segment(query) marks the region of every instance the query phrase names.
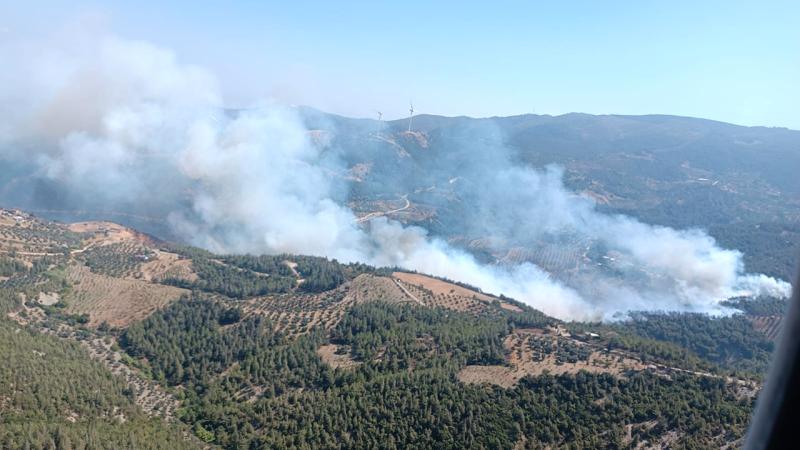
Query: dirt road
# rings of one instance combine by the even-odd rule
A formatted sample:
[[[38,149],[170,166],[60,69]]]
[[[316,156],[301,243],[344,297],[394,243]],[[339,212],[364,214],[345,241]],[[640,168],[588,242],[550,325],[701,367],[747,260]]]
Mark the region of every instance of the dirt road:
[[[405,204],[403,207],[388,211],[384,212],[379,211],[377,212],[371,212],[364,216],[357,219],[355,223],[362,223],[377,217],[386,216],[406,210],[411,207],[411,203],[408,199],[408,194],[399,197],[404,200]]]

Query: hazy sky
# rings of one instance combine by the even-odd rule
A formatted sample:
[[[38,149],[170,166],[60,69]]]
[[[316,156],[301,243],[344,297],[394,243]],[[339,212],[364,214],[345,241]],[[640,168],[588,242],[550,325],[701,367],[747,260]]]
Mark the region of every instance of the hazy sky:
[[[181,61],[206,66],[220,78],[229,106],[246,106],[267,96],[347,115],[374,117],[377,109],[390,119],[406,115],[411,98],[418,113],[479,116],[573,112],[633,114],[658,113],[696,116],[743,124],[800,128],[800,1],[519,1],[454,2],[436,1],[236,1],[222,2],[180,1],[92,2],[43,1],[0,3],[0,41],[41,35],[85,21],[127,38],[142,39],[173,50]]]

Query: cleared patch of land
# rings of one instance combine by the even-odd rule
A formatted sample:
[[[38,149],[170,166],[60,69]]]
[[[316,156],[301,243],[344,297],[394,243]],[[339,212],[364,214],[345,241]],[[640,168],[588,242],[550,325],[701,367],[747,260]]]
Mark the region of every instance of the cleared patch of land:
[[[459,311],[481,312],[490,304],[496,302],[501,308],[515,312],[522,312],[522,309],[515,305],[493,296],[470,289],[460,285],[421,274],[402,272],[394,272],[391,276],[401,282],[404,287],[423,303],[430,306],[438,306]]]
[[[50,293],[40,292],[37,299],[38,303],[45,306],[50,306],[54,305],[59,302],[60,298],[59,293]]]
[[[356,367],[362,363],[354,360],[350,357],[349,352],[341,352],[339,346],[334,344],[328,344],[320,347],[317,351],[317,353],[324,362],[335,369],[351,369]]]
[[[124,327],[131,323],[142,319],[154,311],[165,306],[189,291],[183,289],[136,280],[117,278],[94,273],[84,265],[73,263],[68,266],[67,279],[72,288],[65,298],[68,313],[89,314],[89,326],[96,326],[106,321],[111,326]]]
[[[192,261],[177,254],[161,250],[153,250],[153,253],[149,260],[141,265],[139,269],[142,280],[157,282],[167,278],[182,279],[191,282],[197,281],[198,277],[192,267]]]
[[[153,239],[144,234],[121,225],[112,222],[96,221],[90,222],[80,222],[67,225],[67,229],[75,233],[88,234],[90,243],[96,242],[105,245],[116,243],[135,241],[145,244],[153,244]]]
[[[556,334],[551,330],[529,329],[517,329],[503,341],[507,354],[507,365],[493,365],[489,366],[471,365],[464,367],[458,374],[459,380],[465,383],[482,384],[494,384],[506,388],[511,387],[524,377],[549,373],[554,375],[584,371],[596,373],[608,373],[619,376],[630,370],[640,371],[651,367],[640,361],[618,353],[601,351],[583,342]]]
[[[392,276],[410,284],[421,286],[431,291],[433,295],[452,294],[471,297],[473,296],[484,301],[492,301],[494,298],[488,295],[474,291],[458,285],[421,274],[402,272],[394,272]]]

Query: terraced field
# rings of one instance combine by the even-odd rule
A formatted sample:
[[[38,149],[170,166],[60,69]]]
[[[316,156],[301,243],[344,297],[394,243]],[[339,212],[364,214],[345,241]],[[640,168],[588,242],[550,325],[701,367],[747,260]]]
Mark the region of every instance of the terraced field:
[[[327,330],[332,329],[341,319],[348,308],[356,304],[377,299],[390,302],[405,302],[412,301],[389,278],[363,274],[336,289],[318,294],[283,294],[256,298],[245,301],[242,307],[246,314],[257,314],[267,317],[275,325],[277,330],[291,336],[296,336],[305,334],[318,327]]]
[[[41,221],[29,214],[20,211],[0,209],[0,253],[15,253],[22,257],[34,257],[45,256],[49,254],[63,254],[78,247],[81,243],[84,237],[81,233],[74,232],[59,224],[46,221]]]
[[[516,312],[523,312],[518,306],[493,296],[478,292],[456,284],[420,274],[401,272],[395,272],[391,275],[404,287],[424,304],[430,306],[437,306],[449,309],[472,312],[476,314],[486,313],[493,303],[506,310]]]
[[[104,322],[112,326],[123,327],[135,321],[141,320],[151,313],[188,293],[188,291],[175,287],[122,278],[117,278],[92,272],[87,266],[76,263],[68,265],[67,280],[73,287],[65,299],[68,305],[67,312],[75,314],[89,314],[89,326],[96,326]]]
[[[141,267],[144,263],[155,257],[154,252],[149,248],[134,240],[118,242],[105,245],[96,245],[89,248],[80,255],[80,259],[95,273],[122,278],[128,277],[135,278],[143,278]]]
[[[782,316],[772,315],[774,316],[748,316],[756,330],[762,333],[769,339],[775,341],[778,337],[782,328]]]
[[[496,311],[495,304],[508,311],[521,312],[519,307],[510,303],[482,293],[477,292],[455,284],[418,274],[396,272],[390,277],[363,274],[335,289],[318,294],[303,294],[295,293],[272,295],[245,300],[241,305],[246,314],[258,314],[268,318],[273,322],[278,330],[290,336],[296,336],[305,334],[318,327],[328,330],[332,329],[341,319],[347,309],[357,304],[378,300],[392,303],[401,302],[410,302],[429,307],[439,307],[456,311],[470,312],[476,315],[491,314]]]

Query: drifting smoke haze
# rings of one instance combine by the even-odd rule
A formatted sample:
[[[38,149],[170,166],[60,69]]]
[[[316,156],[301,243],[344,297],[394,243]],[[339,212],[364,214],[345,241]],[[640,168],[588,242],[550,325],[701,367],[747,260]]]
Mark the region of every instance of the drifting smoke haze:
[[[383,266],[399,266],[469,283],[495,294],[502,293],[563,319],[607,319],[617,312],[635,309],[718,311],[718,301],[741,294],[788,295],[789,284],[761,275],[746,274],[739,251],[720,249],[711,237],[699,230],[684,231],[646,225],[628,217],[604,215],[596,211],[592,202],[566,190],[558,167],[536,170],[518,165],[491,124],[472,132],[459,169],[466,180],[457,182],[460,196],[469,199],[470,209],[463,219],[470,233],[514,242],[529,242],[543,236],[580,236],[621,255],[613,273],[586,269],[578,282],[559,281],[532,263],[509,265],[482,264],[466,250],[459,249],[423,229],[380,217],[360,225],[347,205],[346,165],[336,148],[315,142],[297,110],[272,103],[234,114],[219,108],[224,103],[215,78],[201,68],[179,63],[172,53],[152,45],[105,35],[79,37],[44,43],[6,43],[0,51],[7,70],[0,80],[0,159],[26,177],[52,184],[65,204],[87,207],[94,205],[142,205],[165,216],[176,235],[194,244],[217,252],[313,254]]]

